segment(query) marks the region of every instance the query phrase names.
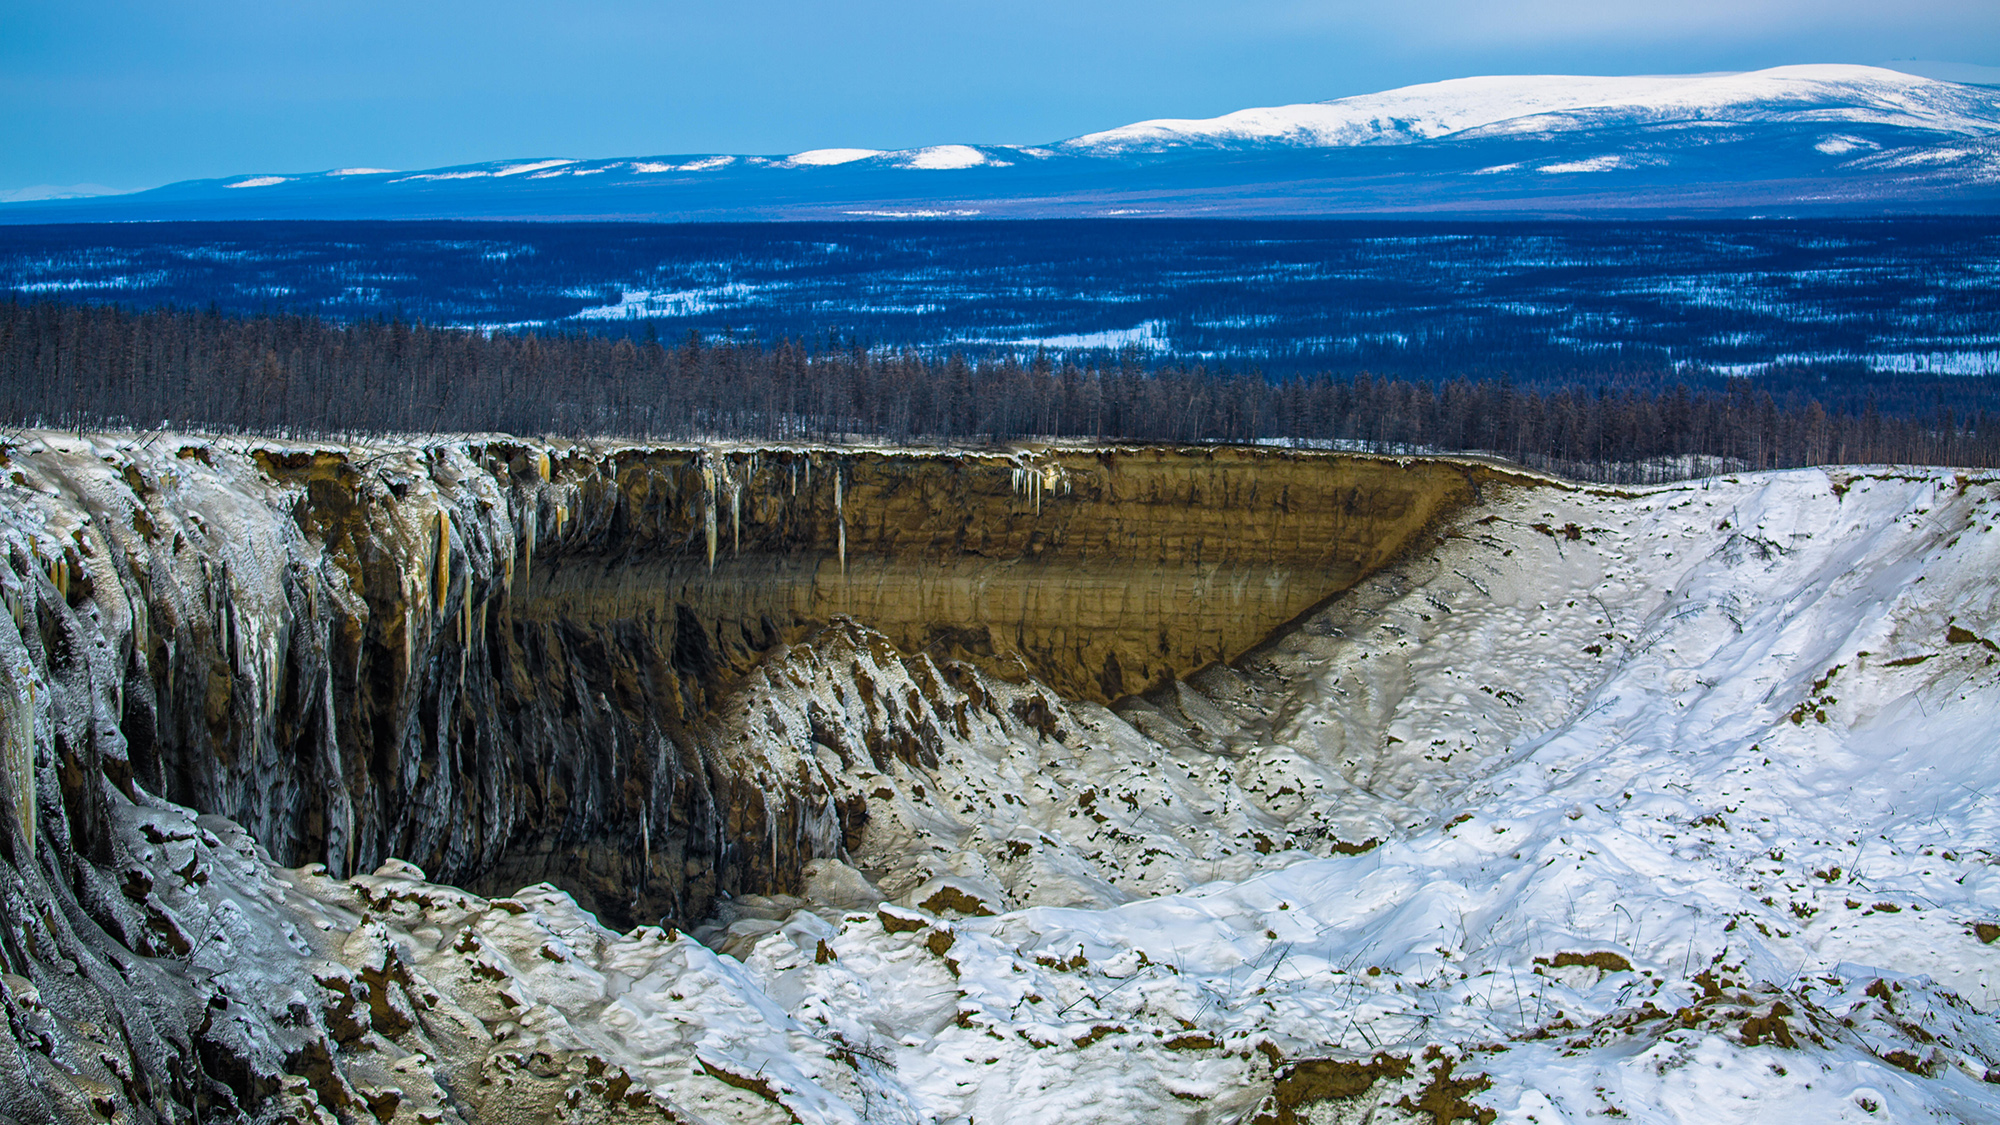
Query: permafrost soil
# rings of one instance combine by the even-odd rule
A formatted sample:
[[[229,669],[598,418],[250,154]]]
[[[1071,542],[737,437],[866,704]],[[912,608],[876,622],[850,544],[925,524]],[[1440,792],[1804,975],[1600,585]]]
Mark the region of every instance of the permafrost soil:
[[[869,452],[558,449],[523,442],[335,450],[256,443],[29,435],[8,448],[0,802],[0,1111],[18,1120],[1180,1122],[1986,1121],[2000,1119],[2000,884],[1995,884],[2000,478],[1930,469],[1797,471],[1630,492],[1573,488],[1469,465],[1212,451],[1079,451],[958,458]]]

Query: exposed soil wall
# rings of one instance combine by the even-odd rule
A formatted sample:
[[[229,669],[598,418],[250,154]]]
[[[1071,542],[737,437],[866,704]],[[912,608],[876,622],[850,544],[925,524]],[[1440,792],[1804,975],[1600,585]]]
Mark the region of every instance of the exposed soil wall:
[[[1406,549],[1424,528],[1502,476],[1478,464],[1236,449],[1065,449],[966,454],[799,449],[740,451],[464,441],[420,447],[312,447],[253,442],[113,442],[51,437],[16,447],[13,488],[34,519],[16,538],[15,584],[48,585],[103,638],[106,683],[77,684],[74,692],[107,694],[118,718],[100,740],[109,777],[240,823],[282,863],[322,862],[339,875],[401,856],[445,881],[502,889],[545,878],[559,883],[615,922],[699,916],[717,891],[786,890],[805,859],[839,852],[843,826],[824,776],[706,721],[719,694],[767,655],[845,614],[884,632],[901,651],[968,660],[1005,676],[1032,675],[1072,698],[1109,700],[1230,657]]]

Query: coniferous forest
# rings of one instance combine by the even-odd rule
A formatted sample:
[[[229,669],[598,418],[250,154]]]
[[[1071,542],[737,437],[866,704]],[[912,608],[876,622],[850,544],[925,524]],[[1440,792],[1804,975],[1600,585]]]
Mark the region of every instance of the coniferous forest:
[[[1418,380],[1357,372],[1278,375],[1176,363],[1147,365],[1132,348],[1117,356],[1002,355],[979,358],[794,342],[664,341],[582,334],[493,333],[372,319],[339,325],[314,318],[9,301],[0,307],[0,418],[16,426],[241,431],[323,437],[373,433],[496,432],[684,440],[733,439],[977,444],[1028,439],[1176,442],[1272,442],[1347,449],[1488,453],[1583,478],[1632,483],[1712,472],[1838,463],[1918,463],[2000,467],[2000,404],[1994,378],[1804,371],[1758,378],[1683,380],[1658,371],[1594,372],[1588,382],[1516,384],[1508,378]]]

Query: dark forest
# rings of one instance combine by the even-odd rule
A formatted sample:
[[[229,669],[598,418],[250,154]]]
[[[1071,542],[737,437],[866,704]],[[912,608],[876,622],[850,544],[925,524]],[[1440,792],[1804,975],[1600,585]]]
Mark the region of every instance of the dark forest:
[[[263,316],[14,301],[0,305],[0,418],[18,427],[232,430],[320,438],[375,433],[494,432],[657,439],[981,444],[1029,439],[1295,444],[1392,452],[1482,452],[1587,479],[1637,483],[1713,472],[1845,463],[1917,463],[1980,467],[2000,466],[2000,419],[1992,377],[1804,373],[1693,386],[1652,377],[1565,387],[1517,386],[1506,378],[1428,380],[1329,373],[1283,375],[1179,363],[1149,365],[1131,348],[1120,356],[944,356],[786,341],[764,343],[690,337],[680,342],[582,334],[490,333],[373,319],[340,325],[309,316]]]

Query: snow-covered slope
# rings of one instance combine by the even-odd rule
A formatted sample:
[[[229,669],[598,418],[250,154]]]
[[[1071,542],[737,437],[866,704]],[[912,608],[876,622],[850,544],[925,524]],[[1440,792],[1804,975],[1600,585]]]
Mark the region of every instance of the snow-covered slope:
[[[1480,129],[1511,133],[1564,132],[1611,126],[1698,122],[1772,123],[1825,125],[1868,124],[1927,130],[1955,137],[2000,134],[2000,90],[1917,77],[1878,67],[1806,64],[1735,74],[1620,77],[1566,76],[1490,76],[1443,81],[1326,102],[1247,109],[1211,119],[1145,121],[1064,141],[1061,149],[1098,154],[1160,151],[1177,147],[1326,147],[1415,143]]]
[[[187,182],[109,199],[7,204],[0,222],[156,218],[586,218],[715,219],[1092,215],[1203,215],[1628,209],[1768,212],[1773,206],[1848,213],[1912,207],[1957,212],[2000,208],[2000,167],[1988,149],[2000,129],[2000,89],[1921,78],[1877,67],[1809,64],[1736,74],[1622,77],[1495,76],[1458,79],[1319,103],[1248,109],[1205,120],[1153,119],[1043,145],[941,144],[891,151],[841,146],[767,155],[697,154],[594,159],[542,156],[407,172],[355,167],[311,173],[266,172]]]
[[[1112,716],[1071,707],[1060,741],[1017,730],[946,766],[878,781],[959,824],[957,833],[892,837],[943,872],[901,897],[930,913],[792,914],[768,902],[766,932],[739,920],[732,947],[766,995],[783,996],[795,1032],[866,1049],[921,1120],[1249,1120],[1275,1062],[1284,1096],[1287,1059],[1374,1060],[1384,1079],[1365,1105],[1447,1088],[1444,1060],[1490,1084],[1470,1099],[1510,1121],[2000,1120],[2000,983],[1991,942],[2000,930],[2000,818],[1989,796],[2000,782],[2000,587],[2000,481],[1932,471],[1804,471],[1705,482],[1633,495],[1527,490],[1466,516],[1428,556],[1378,578],[1249,660]],[[1006,883],[1006,870],[1188,869],[1158,826],[1179,815],[1205,824],[1209,858],[1276,825],[1378,824],[1380,844],[1359,853],[1323,834],[1307,854],[1238,855],[1262,871],[1105,908],[1059,908],[1075,891]],[[995,918],[954,917],[984,895],[1027,907]]]

